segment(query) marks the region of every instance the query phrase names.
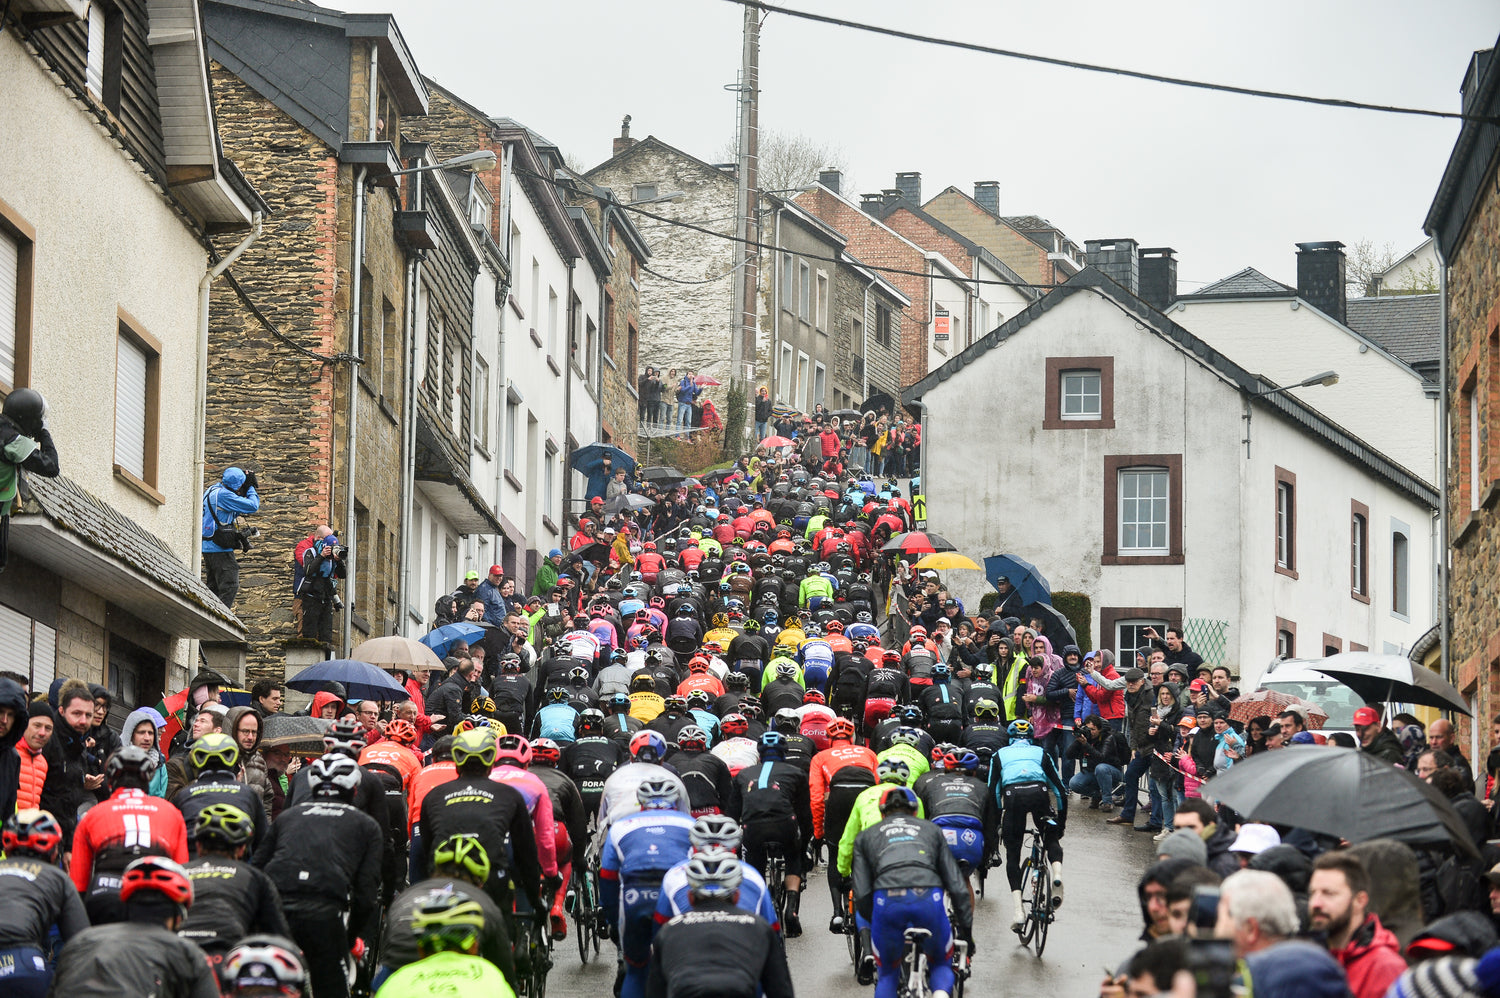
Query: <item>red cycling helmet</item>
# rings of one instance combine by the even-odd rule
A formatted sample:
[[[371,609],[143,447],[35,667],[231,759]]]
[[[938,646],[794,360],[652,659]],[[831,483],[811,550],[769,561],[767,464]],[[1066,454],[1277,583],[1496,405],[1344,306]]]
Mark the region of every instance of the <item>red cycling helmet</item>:
[[[853,722],[846,718],[839,717],[830,721],[826,729],[827,737],[831,740],[852,740],[855,735],[855,728]]]
[[[749,728],[747,717],[738,713],[731,713],[724,716],[721,721],[721,731],[728,736],[743,736],[747,735]]]
[[[149,890],[158,892],[177,904],[191,906],[194,895],[193,885],[185,870],[177,863],[165,857],[145,856],[132,862],[124,871],[119,895],[122,902],[129,902],[134,895],[141,891]]]
[[[529,765],[533,757],[533,749],[531,743],[524,737],[518,734],[506,734],[499,737],[496,749],[496,765],[507,762],[519,767],[524,768]]]
[[[6,853],[27,852],[50,861],[55,860],[63,839],[63,830],[60,824],[49,811],[34,809],[23,809],[16,812],[4,822],[3,830],[0,830],[0,844]]]
[[[843,622],[837,619],[831,619],[826,624],[825,629],[829,634],[836,633],[842,634],[844,631],[844,626]]]
[[[559,745],[553,740],[545,737],[536,739],[531,745],[531,759],[533,764],[541,764],[555,767],[560,762],[561,751]]]
[[[388,723],[384,734],[388,739],[408,748],[416,744],[418,740],[418,734],[415,726],[409,721],[398,718]]]
[[[827,704],[823,693],[815,688],[812,688],[805,691],[804,696],[804,704]]]

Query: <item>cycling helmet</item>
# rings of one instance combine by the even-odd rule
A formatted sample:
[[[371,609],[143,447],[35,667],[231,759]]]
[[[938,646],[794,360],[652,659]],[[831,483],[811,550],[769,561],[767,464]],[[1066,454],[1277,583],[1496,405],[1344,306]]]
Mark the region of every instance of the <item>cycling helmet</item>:
[[[451,759],[460,770],[470,762],[488,769],[494,766],[497,755],[497,737],[487,728],[475,728],[455,736],[451,750]]]
[[[800,673],[800,669],[797,664],[789,659],[778,659],[775,665],[776,674],[780,678],[791,679],[795,680]]]
[[[901,655],[898,649],[888,649],[882,652],[882,665],[890,668],[894,668],[899,666]]]
[[[909,726],[903,725],[892,734],[890,740],[892,745],[903,744],[914,747],[920,744],[921,738],[921,732],[917,729]]]
[[[655,680],[649,673],[638,673],[630,680],[630,688],[632,692],[654,692],[655,688]]]
[[[169,858],[158,856],[145,856],[131,862],[126,868],[121,879],[120,900],[128,904],[133,897],[142,892],[157,892],[183,908],[190,907],[193,901],[194,891],[192,882],[183,867]]]
[[[829,722],[826,731],[827,737],[831,740],[847,740],[852,741],[855,735],[855,727],[852,721],[846,718],[839,717]]]
[[[63,840],[63,828],[49,811],[34,809],[18,810],[6,819],[0,833],[0,845],[9,856],[24,852],[49,862],[55,862]]]
[[[349,757],[336,753],[328,753],[313,761],[309,768],[310,780],[316,795],[341,797],[346,801],[352,798],[362,780],[362,773],[357,763]],[[457,743],[459,739],[455,739],[455,756]]]
[[[911,627],[909,633],[909,639],[913,642],[921,641],[926,639],[928,635],[927,629],[922,625],[918,624]]]
[[[546,693],[548,700],[552,703],[567,703],[573,693],[566,687],[555,686],[548,689]]]
[[[1025,719],[1017,719],[1009,724],[1007,731],[1010,738],[1017,739],[1030,739],[1032,736],[1032,726],[1030,721]]]
[[[702,751],[706,749],[708,741],[708,735],[702,728],[696,725],[688,725],[679,730],[676,739],[676,746],[685,751]]]
[[[951,754],[958,750],[958,746],[948,742],[942,742],[934,745],[929,754],[929,758],[934,768],[940,769],[946,767],[946,761]]]
[[[686,702],[689,709],[699,709],[707,711],[711,710],[713,702],[712,696],[706,691],[701,689],[692,691],[686,695]]]
[[[855,621],[859,623],[873,623],[873,617],[870,611],[861,609],[855,612]],[[861,581],[868,582],[867,576],[861,576]]]
[[[346,718],[335,721],[324,733],[323,740],[325,752],[340,752],[354,759],[367,746],[367,740],[363,731],[353,718]]]
[[[237,772],[240,760],[240,749],[235,740],[229,735],[218,732],[211,732],[202,736],[191,744],[189,751],[189,760],[195,772],[202,774],[208,772]]]
[[[775,626],[778,622],[779,618],[779,614],[777,610],[773,608],[769,608],[763,613],[764,625]]]
[[[523,672],[523,663],[520,656],[514,653],[508,653],[501,656],[499,663],[502,672],[511,674]]]
[[[384,735],[390,740],[400,745],[410,748],[416,744],[419,736],[415,725],[404,719],[398,718],[388,723]]]
[[[242,940],[226,955],[218,975],[228,998],[253,990],[255,994],[277,993],[286,998],[299,998],[305,993],[308,977],[299,949],[289,940],[274,935],[255,935]]]
[[[518,734],[506,734],[499,737],[496,743],[495,764],[508,764],[521,768],[525,768],[530,764],[533,754],[531,743],[525,738]]]
[[[826,627],[827,634],[841,634],[845,631],[843,622],[837,619],[832,619],[827,622]]]
[[[611,695],[606,702],[610,708],[610,712],[618,714],[627,713],[632,709],[632,702],[628,694],[618,692]]]
[[[710,663],[705,657],[698,655],[693,658],[689,663],[688,670],[690,674],[700,674],[708,672],[710,668]]]
[[[925,713],[918,704],[908,704],[898,709],[896,713],[906,726],[915,727],[920,727],[925,719]]]
[[[903,786],[896,786],[884,791],[880,799],[879,809],[882,814],[887,814],[894,810],[902,810],[913,814],[917,812],[918,803],[916,795],[910,788]]]
[[[474,883],[482,885],[488,882],[492,867],[488,854],[477,835],[469,833],[451,835],[438,844],[433,852],[432,861],[434,868],[449,866],[464,870]]]
[[[786,740],[782,733],[778,731],[772,730],[762,734],[759,739],[760,753],[761,762],[780,761],[784,759]]]
[[[411,914],[411,929],[418,939],[419,950],[424,956],[441,951],[474,952],[485,927],[485,916],[483,908],[466,894],[443,890],[434,890]]]
[[[577,686],[586,685],[591,682],[591,677],[589,669],[583,666],[576,666],[568,671],[568,679],[572,685]]]
[[[675,809],[680,801],[680,794],[676,784],[664,777],[650,777],[643,781],[637,788],[636,794],[637,800],[642,810],[660,810]]]
[[[739,705],[739,712],[744,715],[750,721],[758,720],[765,715],[759,698],[751,696],[744,698]]]
[[[976,719],[983,718],[999,718],[999,705],[994,701],[986,697],[975,702],[973,709],[973,714]]]
[[[666,751],[666,742],[662,734],[653,730],[642,730],[633,735],[629,743],[630,756],[637,762],[660,762]]]
[[[721,720],[720,729],[725,736],[736,737],[742,737],[748,735],[748,719],[742,714],[733,712],[725,715]]]
[[[929,674],[933,681],[947,681],[951,676],[951,671],[948,665],[940,662],[931,666]]]
[[[664,698],[664,711],[668,713],[681,713],[686,711],[687,707],[687,702],[685,696],[675,694]]]
[[[749,688],[750,681],[749,676],[742,672],[736,670],[728,672],[725,676],[723,681],[726,689],[737,690],[743,690]]]
[[[605,716],[601,710],[592,707],[582,710],[575,722],[575,728],[578,734],[589,734],[602,732],[605,720]]]
[[[532,742],[532,765],[543,765],[555,767],[560,762],[561,750],[555,741],[549,738],[539,738]]]
[[[758,634],[761,629],[761,625],[759,621],[754,618],[749,618],[744,621],[743,627],[746,633],[751,635]]]
[[[106,776],[112,788],[133,787],[145,790],[158,767],[156,756],[132,744],[121,747],[111,754],[106,763]]]
[[[854,652],[861,656],[869,649],[869,642],[861,638],[856,638],[851,640],[851,645]]]
[[[690,842],[693,851],[706,851],[712,849],[724,849],[734,852],[738,850],[742,837],[741,827],[736,820],[726,815],[718,814],[710,814],[697,818],[690,832]]]
[[[200,845],[217,844],[232,850],[250,842],[254,832],[254,825],[250,816],[241,808],[229,803],[210,804],[198,813],[195,825],[195,839]]]
[[[773,721],[775,729],[783,734],[797,732],[800,727],[800,718],[794,708],[782,708],[776,711]]]
[[[686,873],[690,894],[703,898],[730,898],[738,891],[742,878],[742,864],[731,850],[714,848],[694,853],[687,862]]]
[[[712,621],[713,628],[723,628],[728,626],[728,617],[726,613],[722,612],[713,614]],[[729,584],[728,580],[723,580],[720,584],[721,590],[729,590]]]
[[[646,647],[649,643],[649,639],[645,633],[638,633],[629,637],[629,642],[632,650],[639,650]]]
[[[908,783],[910,779],[910,767],[904,760],[893,758],[889,758],[879,761],[876,772],[878,781],[882,783],[893,783],[898,782],[902,784]]]
[[[958,770],[971,775],[977,771],[980,762],[978,754],[971,749],[959,747],[945,756],[945,768],[950,771]]]

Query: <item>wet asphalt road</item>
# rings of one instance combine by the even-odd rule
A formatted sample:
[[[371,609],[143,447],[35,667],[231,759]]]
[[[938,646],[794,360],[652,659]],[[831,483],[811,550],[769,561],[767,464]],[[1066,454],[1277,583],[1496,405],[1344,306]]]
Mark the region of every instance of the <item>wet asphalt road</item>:
[[[1017,937],[1008,931],[1009,905],[1003,867],[989,871],[988,896],[977,903],[975,933],[980,950],[965,994],[975,997],[1024,995],[1028,998],[1094,998],[1105,966],[1117,966],[1134,951],[1142,925],[1134,884],[1153,857],[1151,835],[1105,824],[1106,816],[1073,799],[1063,845],[1066,894],[1041,960],[1018,945]],[[798,994],[812,998],[868,998],[874,989],[860,987],[854,978],[844,938],[827,932],[831,908],[826,882],[821,872],[813,876],[802,901],[804,936],[787,942],[791,972]],[[614,952],[606,942],[599,961],[582,967],[572,935],[555,950],[555,964],[548,982],[548,998],[610,998],[614,976]]]

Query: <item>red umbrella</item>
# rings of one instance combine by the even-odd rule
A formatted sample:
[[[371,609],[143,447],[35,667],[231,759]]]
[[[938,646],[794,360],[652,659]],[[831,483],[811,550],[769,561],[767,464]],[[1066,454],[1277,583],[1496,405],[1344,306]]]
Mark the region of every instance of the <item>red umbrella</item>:
[[[924,531],[911,531],[894,536],[880,549],[885,552],[897,552],[903,554],[928,554],[940,552],[956,551],[956,546],[939,535]]]
[[[694,378],[694,383],[699,386],[722,386],[722,382],[707,374],[700,374]]]
[[[1328,719],[1327,713],[1319,706],[1296,696],[1273,690],[1259,690],[1242,696],[1231,703],[1229,713],[1230,719],[1246,722],[1258,717],[1274,717],[1285,711],[1289,707],[1296,706],[1304,709],[1307,714],[1307,727],[1314,730],[1321,729]]]
[[[760,446],[774,449],[792,445],[794,442],[787,438],[776,435],[772,435],[760,441]]]

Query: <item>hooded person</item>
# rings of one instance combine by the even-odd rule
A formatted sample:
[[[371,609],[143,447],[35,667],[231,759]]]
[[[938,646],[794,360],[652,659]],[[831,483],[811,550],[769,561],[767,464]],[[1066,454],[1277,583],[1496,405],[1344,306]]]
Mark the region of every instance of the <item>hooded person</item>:
[[[1490,915],[1476,911],[1460,911],[1437,919],[1416,935],[1404,949],[1409,962],[1441,956],[1479,957],[1495,947],[1500,940]]]
[[[95,716],[97,723],[90,729],[89,734],[95,741],[95,752],[106,759],[122,745],[119,736],[109,725],[108,711],[113,699],[112,695],[106,686],[90,683],[89,688],[95,702]],[[100,720],[101,701],[104,714]]]
[[[1418,856],[1408,844],[1391,839],[1374,839],[1348,847],[1347,852],[1359,858],[1367,870],[1379,871],[1379,876],[1370,877],[1368,911],[1377,915],[1382,926],[1394,934],[1402,950],[1421,931],[1426,921],[1422,900],[1422,865]]]
[[[1248,865],[1249,869],[1274,873],[1284,882],[1291,892],[1296,905],[1301,926],[1305,929],[1307,925],[1308,886],[1312,870],[1312,861],[1301,851],[1292,845],[1282,844],[1268,848],[1251,858]]]
[[[1034,655],[1026,659],[1025,679],[1020,699],[1030,714],[1034,741],[1040,744],[1058,725],[1062,709],[1061,702],[1048,702],[1047,689],[1052,675],[1061,665],[1061,660],[1050,654],[1050,644],[1045,637],[1038,636],[1035,640],[1044,646],[1044,655],[1038,656]]]
[[[8,725],[0,736],[0,820],[7,818],[16,810],[21,768],[21,757],[14,749],[29,724],[29,710],[24,691],[20,685],[8,679],[0,679],[0,710],[9,713]]]
[[[232,707],[225,716],[224,731],[235,739],[240,748],[243,781],[260,795],[263,802],[269,797],[268,774],[265,759],[258,749],[264,732],[264,722],[252,706]],[[249,713],[256,713],[257,721],[254,741],[247,746],[241,740],[239,730],[241,720]]]
[[[1198,865],[1189,859],[1173,858],[1158,861],[1147,867],[1137,884],[1137,893],[1144,924],[1140,939],[1144,943],[1149,943],[1170,934],[1166,893],[1173,880],[1181,873]]]
[[[141,707],[131,712],[121,726],[119,737],[121,745],[135,744],[145,749],[157,765],[147,789],[148,796],[165,797],[169,776],[165,758],[160,745],[160,733],[167,723],[161,714],[152,707]],[[150,738],[149,744],[143,744],[148,730]]]
[[[333,709],[330,719],[336,720],[343,711],[345,704],[342,698],[333,692],[323,691],[314,694],[310,709],[310,716],[316,718],[325,718],[325,708],[332,707]]]
[[[182,726],[164,751],[169,756],[174,755],[187,744],[186,734],[192,730],[195,715],[211,703],[219,703],[221,689],[232,684],[227,678],[213,669],[201,668],[190,680],[187,690],[187,699],[183,709]]]

